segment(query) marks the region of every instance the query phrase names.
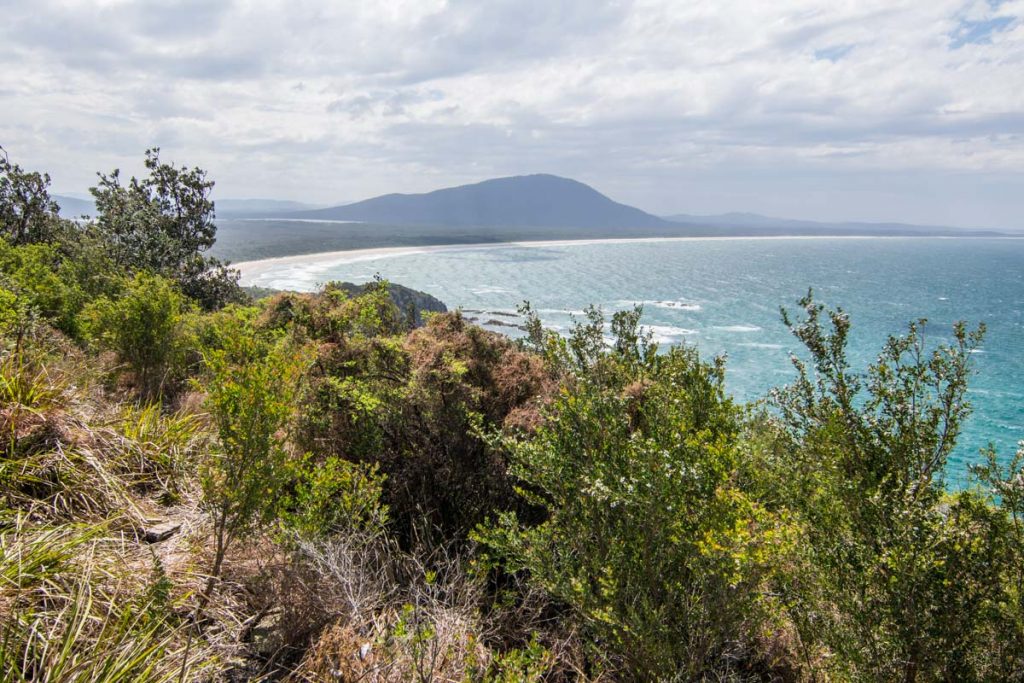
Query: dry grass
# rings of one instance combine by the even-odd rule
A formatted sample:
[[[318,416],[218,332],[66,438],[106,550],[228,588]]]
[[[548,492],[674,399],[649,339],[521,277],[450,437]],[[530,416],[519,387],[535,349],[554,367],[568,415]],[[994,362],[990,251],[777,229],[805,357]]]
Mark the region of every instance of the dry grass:
[[[186,680],[399,681],[531,680],[553,670],[553,660],[572,661],[573,639],[548,637],[543,648],[527,651],[532,629],[555,631],[526,605],[510,611],[488,608],[481,578],[466,573],[466,556],[444,548],[405,553],[385,533],[355,530],[315,542],[283,537],[271,529],[240,542],[226,559],[222,580],[197,619],[195,604],[208,578],[211,524],[200,508],[196,469],[214,438],[196,400],[186,396],[173,413],[159,405],[139,405],[102,386],[104,374],[58,338],[0,354],[0,669],[3,680],[74,681],[176,681],[184,668]],[[542,391],[539,369],[505,341],[464,331],[458,323],[442,346],[472,355],[486,345],[488,363],[472,369],[486,386],[495,373],[501,387],[482,401],[500,413],[512,409],[532,410],[531,397]],[[144,531],[160,521],[181,526],[167,541],[146,545]],[[440,348],[424,341],[419,349],[424,368],[441,361]],[[521,643],[525,649],[498,653],[497,642]]]

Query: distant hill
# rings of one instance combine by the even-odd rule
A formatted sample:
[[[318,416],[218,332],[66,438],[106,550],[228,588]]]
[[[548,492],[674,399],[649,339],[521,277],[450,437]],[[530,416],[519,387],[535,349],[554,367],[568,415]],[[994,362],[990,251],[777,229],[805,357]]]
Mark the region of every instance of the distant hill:
[[[92,216],[95,212],[95,207],[92,200],[78,198],[62,195],[51,195],[51,199],[55,200],[60,208],[59,215],[65,218],[77,218],[83,215]]]
[[[646,228],[670,226],[667,221],[635,208],[614,201],[583,183],[553,175],[540,174],[493,179],[474,184],[448,188],[422,194],[390,194],[342,206],[287,214],[287,218],[321,220],[345,220],[392,225],[466,226],[483,227]]]

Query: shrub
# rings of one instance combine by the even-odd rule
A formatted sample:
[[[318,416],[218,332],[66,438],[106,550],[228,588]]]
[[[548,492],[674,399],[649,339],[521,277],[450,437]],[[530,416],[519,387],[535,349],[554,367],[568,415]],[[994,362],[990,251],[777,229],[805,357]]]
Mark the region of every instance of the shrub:
[[[288,438],[298,387],[308,361],[301,352],[284,343],[269,345],[253,335],[240,334],[229,339],[224,349],[210,351],[205,358],[208,374],[203,385],[208,394],[206,403],[217,431],[219,447],[210,457],[202,472],[203,504],[214,522],[215,552],[207,594],[218,576],[228,547],[238,535],[275,519],[288,479]]]
[[[388,505],[391,527],[409,545],[417,534],[436,532],[442,538],[462,538],[494,509],[506,509],[515,502],[502,454],[481,433],[507,424],[529,424],[539,395],[552,387],[540,357],[524,352],[506,338],[470,325],[458,313],[433,315],[424,326],[401,337],[404,328],[382,282],[355,298],[331,285],[318,295],[281,295],[267,302],[261,323],[277,330],[290,327],[297,340],[312,340],[317,350],[303,402],[299,444],[319,461],[334,457],[355,462],[376,463],[385,477],[382,500]]]
[[[507,440],[512,470],[527,501],[543,510],[544,521],[534,526],[505,512],[496,524],[482,529],[477,536],[508,571],[526,571],[529,581],[547,592],[585,632],[596,662],[633,678],[695,680],[751,659],[750,645],[764,617],[757,590],[778,554],[792,544],[792,530],[774,522],[733,484],[737,467],[737,411],[723,393],[723,366],[701,362],[693,348],[674,348],[662,355],[638,331],[639,311],[616,314],[612,326],[617,338],[610,350],[604,346],[601,316],[593,314],[565,343],[575,375],[545,413],[545,421],[532,436]]]
[[[287,528],[296,531],[303,539],[313,539],[356,531],[373,534],[380,532],[387,521],[387,507],[380,504],[381,492],[384,481],[376,465],[356,464],[334,457],[319,462],[307,454],[295,463],[291,472],[293,492],[282,515],[282,520]]]
[[[87,336],[98,349],[114,351],[119,360],[128,367],[142,396],[148,399],[158,397],[173,378],[172,373],[180,350],[179,324],[190,305],[173,283],[159,276],[140,273],[126,284],[123,294],[117,298],[104,297],[94,301],[83,311]]]
[[[877,360],[863,375],[852,371],[845,352],[851,322],[842,310],[827,311],[809,295],[800,301],[805,317],[796,321],[784,312],[784,320],[810,354],[810,364],[793,358],[799,374],[795,385],[774,394],[782,423],[773,457],[765,461],[775,482],[774,503],[806,520],[806,542],[820,581],[811,595],[806,585],[788,597],[804,641],[825,643],[849,676],[879,679],[984,679],[985,664],[977,658],[986,620],[983,606],[994,597],[989,563],[993,557],[996,535],[989,512],[966,495],[946,499],[942,472],[970,406],[966,399],[971,350],[980,342],[983,328],[970,333],[962,323],[955,325],[949,342],[928,351],[923,338],[926,320],[911,324],[906,336],[889,338]]]
[[[15,298],[13,307],[35,312],[55,327],[72,336],[77,334],[77,317],[86,297],[55,247],[42,244],[29,244],[21,246],[12,246],[0,238],[0,288],[6,291],[5,298]]]

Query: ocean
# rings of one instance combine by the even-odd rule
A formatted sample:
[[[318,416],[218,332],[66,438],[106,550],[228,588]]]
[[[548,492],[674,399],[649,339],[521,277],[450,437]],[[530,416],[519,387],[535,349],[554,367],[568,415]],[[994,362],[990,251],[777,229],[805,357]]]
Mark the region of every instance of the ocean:
[[[983,346],[972,356],[975,368],[969,396],[975,410],[947,467],[947,481],[954,487],[968,484],[968,464],[979,460],[979,450],[991,443],[1007,457],[1024,435],[1024,239],[891,237],[879,238],[759,238],[604,240],[478,246],[380,249],[286,258],[241,264],[244,284],[307,291],[329,280],[364,282],[378,276],[432,294],[490,329],[516,334],[516,305],[528,300],[549,328],[566,332],[590,303],[610,312],[639,304],[644,307],[643,322],[661,344],[695,344],[704,356],[727,356],[727,389],[740,401],[754,401],[796,376],[789,356],[801,348],[781,322],[780,306],[797,309],[796,301],[812,287],[819,302],[844,308],[853,320],[849,353],[855,369],[863,369],[876,358],[887,335],[904,332],[909,321],[927,317],[926,335],[930,344],[948,340],[953,321],[984,322],[988,330]]]

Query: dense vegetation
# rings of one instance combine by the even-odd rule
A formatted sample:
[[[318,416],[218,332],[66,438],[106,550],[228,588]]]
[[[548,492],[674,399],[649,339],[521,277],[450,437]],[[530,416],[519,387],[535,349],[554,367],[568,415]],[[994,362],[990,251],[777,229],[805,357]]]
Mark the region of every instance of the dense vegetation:
[[[473,327],[458,312],[427,315],[424,324],[395,305],[383,281],[356,292],[333,284],[314,294],[277,293],[254,302],[243,295],[230,268],[204,255],[216,238],[206,174],[162,163],[154,150],[146,154],[148,177],[121,184],[118,173],[100,176],[95,221],[62,221],[47,193],[48,178],[0,160],[0,678],[13,681],[336,680],[342,681],[701,680],[1020,680],[1024,675],[1024,457],[986,453],[970,489],[946,491],[942,471],[966,415],[970,352],[984,332],[957,325],[939,345],[925,346],[923,320],[888,341],[871,368],[851,369],[845,354],[850,320],[806,297],[785,321],[807,351],[795,361],[798,380],[755,405],[738,405],[723,392],[724,360],[703,360],[692,347],[658,348],[639,326],[641,311],[589,312],[565,338],[546,331],[526,305],[527,335],[516,341]]]

